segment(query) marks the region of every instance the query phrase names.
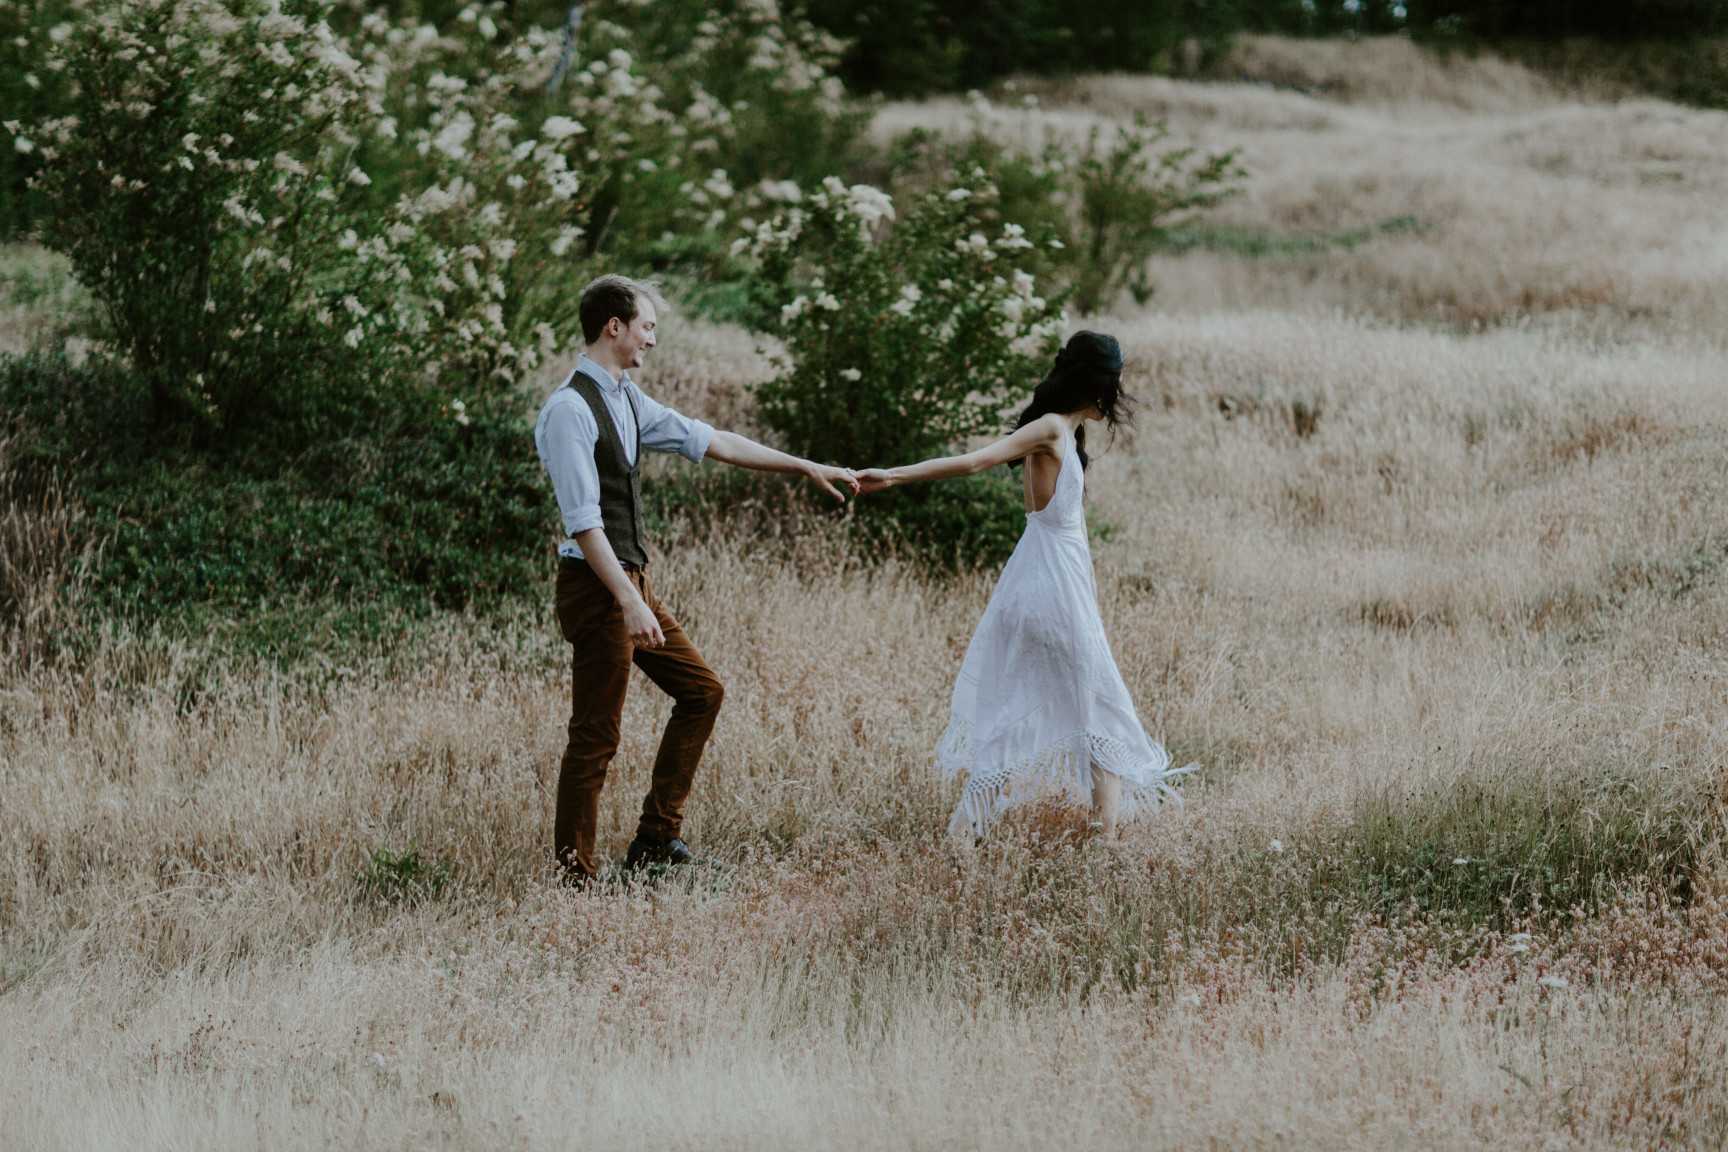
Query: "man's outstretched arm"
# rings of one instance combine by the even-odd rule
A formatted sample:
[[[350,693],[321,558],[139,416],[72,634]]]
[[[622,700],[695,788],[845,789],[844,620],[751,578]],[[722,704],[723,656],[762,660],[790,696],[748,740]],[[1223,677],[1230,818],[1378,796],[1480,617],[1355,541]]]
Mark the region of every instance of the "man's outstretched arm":
[[[842,501],[847,497],[835,485],[843,485],[856,495],[859,485],[852,470],[819,464],[778,451],[731,432],[716,429],[706,450],[705,457],[737,466],[759,471],[803,474],[829,494]]]

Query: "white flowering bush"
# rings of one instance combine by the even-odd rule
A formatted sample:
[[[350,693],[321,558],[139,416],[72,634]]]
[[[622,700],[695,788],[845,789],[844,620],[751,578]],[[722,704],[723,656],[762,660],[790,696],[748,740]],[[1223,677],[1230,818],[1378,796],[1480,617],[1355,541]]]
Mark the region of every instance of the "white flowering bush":
[[[373,46],[332,33],[318,4],[300,0],[268,5],[247,0],[137,0],[109,7],[64,29],[42,63],[64,77],[70,97],[65,113],[31,126],[8,122],[15,150],[28,145],[42,161],[35,182],[48,208],[43,237],[70,257],[76,273],[101,305],[113,336],[150,389],[158,423],[196,422],[219,427],[235,409],[269,410],[294,401],[312,363],[343,364],[347,356],[319,357],[327,345],[350,352],[371,329],[357,326],[386,308],[396,282],[340,246],[344,225],[367,179],[349,160],[356,136],[379,110],[385,70]]]
[[[1002,431],[1005,406],[1028,390],[1053,352],[1063,318],[1056,303],[1041,296],[1034,277],[1020,265],[1032,246],[1020,226],[995,222],[996,188],[985,180],[933,189],[900,215],[886,194],[829,177],[819,189],[792,200],[737,241],[738,251],[754,262],[763,288],[762,307],[770,309],[789,350],[786,371],[755,393],[764,419],[799,453],[856,466],[899,465],[954,446],[973,436]]]
[[[1057,300],[1046,299],[1025,265],[1034,250],[1021,225],[1001,222],[995,186],[978,171],[968,183],[934,186],[901,213],[886,194],[868,185],[847,186],[832,176],[810,194],[786,185],[769,188],[779,207],[765,222],[747,224],[735,247],[755,268],[759,322],[782,333],[787,349],[784,371],[754,394],[763,419],[802,455],[856,466],[897,465],[951,450],[974,436],[1002,433],[1008,408],[1022,400],[1053,354],[1064,319]],[[967,480],[893,490],[857,504],[854,527],[879,554],[885,547],[954,569],[998,563],[1012,548],[1022,522],[1016,482],[999,471]]]
[[[0,0],[0,120],[36,121],[54,116],[65,100],[63,68],[50,67],[51,47],[70,34],[76,12],[69,0]],[[0,236],[27,230],[31,219],[28,182],[40,164],[32,141],[26,136],[22,142],[0,142]]]

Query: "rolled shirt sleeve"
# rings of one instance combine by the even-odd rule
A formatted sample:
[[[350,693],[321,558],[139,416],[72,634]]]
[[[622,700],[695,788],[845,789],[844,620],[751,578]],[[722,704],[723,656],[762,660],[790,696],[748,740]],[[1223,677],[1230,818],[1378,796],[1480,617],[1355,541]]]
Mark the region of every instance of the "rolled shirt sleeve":
[[[640,422],[641,444],[644,450],[678,454],[693,462],[700,463],[704,458],[715,432],[712,426],[687,416],[650,398],[627,378],[625,384],[635,401]]]

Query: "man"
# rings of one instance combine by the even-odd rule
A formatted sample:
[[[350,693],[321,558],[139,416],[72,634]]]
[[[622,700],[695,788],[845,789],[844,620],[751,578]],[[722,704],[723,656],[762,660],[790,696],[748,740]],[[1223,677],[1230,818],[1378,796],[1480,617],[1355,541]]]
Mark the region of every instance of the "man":
[[[598,872],[594,852],[599,798],[609,765],[618,747],[622,714],[632,662],[675,702],[661,741],[636,835],[627,850],[626,866],[690,863],[694,858],[680,835],[684,804],[724,695],[722,685],[653,591],[646,574],[648,561],[639,476],[641,451],[677,452],[695,463],[707,458],[760,471],[800,473],[837,499],[845,499],[835,484],[858,488],[853,472],[799,459],[683,415],[648,398],[627,375],[653,346],[662,300],[655,285],[611,274],[594,280],[582,292],[578,315],[587,347],[571,376],[545,403],[534,430],[538,453],[553,482],[566,536],[560,547],[555,603],[562,633],[572,646],[572,711],[557,793],[554,838],[555,857],[573,883],[584,884]]]

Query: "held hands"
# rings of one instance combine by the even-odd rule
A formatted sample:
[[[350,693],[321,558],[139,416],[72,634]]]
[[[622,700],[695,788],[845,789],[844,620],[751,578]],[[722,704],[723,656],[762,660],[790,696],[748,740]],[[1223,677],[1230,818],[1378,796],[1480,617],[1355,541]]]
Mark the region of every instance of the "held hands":
[[[856,473],[859,494],[869,494],[881,491],[891,486],[892,482],[888,469],[871,468]]]
[[[838,500],[844,502],[846,496],[835,485],[841,485],[848,489],[850,494],[857,495],[860,489],[859,481],[852,469],[810,463],[805,474],[818,486]]]

